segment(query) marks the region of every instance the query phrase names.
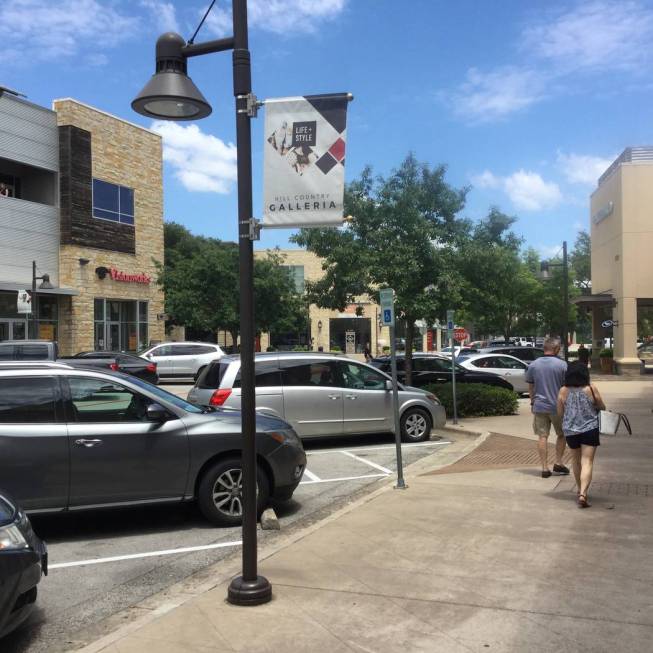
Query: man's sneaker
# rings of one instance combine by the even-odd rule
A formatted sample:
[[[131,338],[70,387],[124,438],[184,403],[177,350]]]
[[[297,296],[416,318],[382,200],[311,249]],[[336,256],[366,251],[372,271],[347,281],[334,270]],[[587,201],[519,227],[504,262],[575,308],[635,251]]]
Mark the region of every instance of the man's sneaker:
[[[542,478],[548,478],[552,476],[552,472],[549,470],[545,470],[547,471],[542,471],[541,474]]]
[[[554,464],[553,468],[553,472],[560,475],[569,475],[570,471],[566,466],[562,465]]]

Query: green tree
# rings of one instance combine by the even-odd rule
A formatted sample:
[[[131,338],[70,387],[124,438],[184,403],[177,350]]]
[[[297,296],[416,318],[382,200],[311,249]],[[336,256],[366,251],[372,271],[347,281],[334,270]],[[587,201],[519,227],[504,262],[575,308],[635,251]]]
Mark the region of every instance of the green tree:
[[[308,301],[321,307],[342,310],[357,297],[366,294],[378,301],[378,288],[392,287],[396,292],[395,311],[406,323],[406,374],[408,384],[411,378],[412,347],[415,335],[415,321],[423,319],[431,323],[459,300],[460,282],[453,268],[457,244],[467,223],[456,217],[464,205],[467,189],[454,189],[445,180],[446,167],[440,165],[432,169],[409,154],[399,167],[386,178],[373,176],[370,167],[366,168],[360,178],[347,187],[345,195],[345,213],[353,217],[342,229],[303,229],[292,240],[323,258],[324,277],[318,281],[307,284]]]
[[[591,291],[591,243],[590,236],[586,231],[582,230],[579,232],[569,257],[569,262],[571,267],[574,271],[576,285],[583,291]]]

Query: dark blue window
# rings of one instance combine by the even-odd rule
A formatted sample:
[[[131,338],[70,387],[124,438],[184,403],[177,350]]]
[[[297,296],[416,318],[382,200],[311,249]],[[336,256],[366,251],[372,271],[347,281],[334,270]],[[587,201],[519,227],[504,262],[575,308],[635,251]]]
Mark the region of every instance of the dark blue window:
[[[93,216],[97,218],[134,225],[134,190],[130,188],[114,184],[97,179],[93,179]]]

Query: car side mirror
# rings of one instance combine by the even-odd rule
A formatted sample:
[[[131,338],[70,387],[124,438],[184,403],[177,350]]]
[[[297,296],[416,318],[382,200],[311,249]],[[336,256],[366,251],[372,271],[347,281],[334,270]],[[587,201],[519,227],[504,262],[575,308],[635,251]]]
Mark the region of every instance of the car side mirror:
[[[393,387],[392,381],[390,380],[385,380],[385,390],[388,391],[392,391]]]
[[[147,407],[146,412],[146,416],[148,421],[157,423],[161,423],[167,421],[168,414],[164,407],[157,403],[150,403]]]

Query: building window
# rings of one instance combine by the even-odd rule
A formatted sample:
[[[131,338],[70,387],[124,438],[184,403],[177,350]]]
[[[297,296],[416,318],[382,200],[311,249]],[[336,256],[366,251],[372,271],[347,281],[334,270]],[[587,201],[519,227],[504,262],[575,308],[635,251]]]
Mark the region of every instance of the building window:
[[[134,190],[130,188],[114,184],[98,179],[93,178],[93,217],[131,225],[134,225]]]
[[[303,294],[305,289],[304,274],[304,265],[282,265],[281,267],[287,270],[290,277],[293,281],[295,287],[295,291],[299,294]]]

